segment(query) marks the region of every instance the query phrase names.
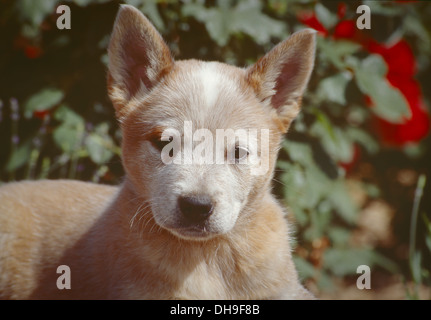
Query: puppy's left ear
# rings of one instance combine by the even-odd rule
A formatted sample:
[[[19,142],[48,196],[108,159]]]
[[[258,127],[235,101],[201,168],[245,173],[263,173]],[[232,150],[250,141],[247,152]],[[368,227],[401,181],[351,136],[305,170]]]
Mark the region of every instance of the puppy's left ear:
[[[287,39],[276,46],[268,53],[247,69],[246,75],[248,83],[252,86],[255,91],[257,96],[263,103],[268,105],[275,110],[281,122],[283,131],[287,131],[288,128],[293,119],[297,116],[300,110],[301,99],[311,74],[314,65],[315,47],[315,31],[311,29],[306,29],[295,33]]]

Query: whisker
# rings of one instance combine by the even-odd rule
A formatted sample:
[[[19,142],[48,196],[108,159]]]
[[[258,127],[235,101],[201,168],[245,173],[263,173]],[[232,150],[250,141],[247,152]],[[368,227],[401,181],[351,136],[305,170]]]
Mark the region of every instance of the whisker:
[[[286,187],[288,187],[288,185],[279,180],[275,178],[273,178],[273,182],[274,181]]]

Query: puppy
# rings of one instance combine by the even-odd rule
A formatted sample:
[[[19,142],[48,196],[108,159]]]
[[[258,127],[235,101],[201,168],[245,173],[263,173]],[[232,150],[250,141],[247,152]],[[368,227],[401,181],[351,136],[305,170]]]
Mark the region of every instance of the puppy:
[[[289,231],[284,210],[271,194],[271,182],[277,155],[283,135],[300,110],[301,98],[313,68],[315,47],[315,32],[308,29],[293,34],[248,68],[239,68],[221,63],[193,60],[175,61],[161,36],[143,14],[132,6],[122,5],[117,16],[109,47],[108,91],[123,133],[122,158],[126,175],[120,187],[114,187],[67,180],[11,183],[0,188],[0,298],[7,299],[313,299],[312,295],[300,284],[292,259],[289,243]],[[66,266],[68,272],[62,273],[58,266]],[[67,275],[68,286],[61,285]]]

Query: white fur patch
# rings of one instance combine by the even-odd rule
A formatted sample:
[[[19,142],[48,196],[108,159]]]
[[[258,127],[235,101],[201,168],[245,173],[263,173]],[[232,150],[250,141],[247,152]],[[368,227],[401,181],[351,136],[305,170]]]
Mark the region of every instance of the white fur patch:
[[[202,94],[207,108],[212,108],[216,103],[218,98],[222,94],[227,90],[238,90],[238,86],[230,79],[224,75],[220,68],[219,64],[216,62],[206,62],[202,64],[202,65],[197,74],[198,80],[202,86],[203,90]]]

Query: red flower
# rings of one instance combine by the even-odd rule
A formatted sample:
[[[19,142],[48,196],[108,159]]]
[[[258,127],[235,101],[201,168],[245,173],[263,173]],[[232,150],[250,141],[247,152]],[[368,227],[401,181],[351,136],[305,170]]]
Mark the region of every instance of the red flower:
[[[347,39],[358,43],[365,47],[366,47],[369,41],[369,36],[365,33],[358,29],[356,25],[356,21],[352,20],[342,20],[335,26],[333,35],[334,39]]]
[[[346,38],[350,39],[355,37],[358,31],[355,21],[349,20],[343,20],[345,21],[340,21],[335,27],[334,34],[334,38]]]
[[[396,43],[390,46],[381,45],[374,41],[368,42],[368,50],[373,53],[377,53],[381,55],[387,64],[388,68],[388,72],[386,76],[391,85],[400,90],[406,99],[410,109],[411,117],[400,124],[391,123],[383,119],[377,118],[376,124],[378,132],[384,142],[391,145],[398,146],[402,146],[408,143],[417,143],[427,135],[430,129],[430,117],[424,106],[423,99],[419,83],[413,77],[416,71],[416,62],[412,50],[406,41],[402,39]]]
[[[376,118],[376,126],[380,137],[386,144],[396,146],[403,146],[409,143],[417,143],[429,133],[430,127],[430,120],[429,115],[423,108],[411,108],[412,117],[403,124],[394,124],[380,118]]]
[[[24,50],[26,56],[30,59],[35,59],[41,56],[42,52],[42,49],[39,47],[31,45],[27,45]]]
[[[346,11],[347,7],[345,3],[342,2],[338,4],[337,13],[337,15],[340,20],[344,18]]]
[[[416,72],[416,61],[413,53],[408,43],[403,39],[389,46],[380,44],[358,29],[354,20],[342,20],[335,26],[333,34],[333,39],[347,39],[361,44],[366,51],[381,55],[388,67],[387,79],[392,86],[398,89],[404,96],[409,106],[411,113],[411,117],[404,119],[404,122],[400,124],[391,123],[383,119],[376,117],[376,122],[377,130],[383,141],[389,144],[397,146],[402,146],[408,143],[418,142],[426,136],[430,130],[430,116],[425,107],[419,84],[413,77]],[[316,30],[325,37],[329,36],[329,31],[323,26],[317,18],[314,12],[307,12],[298,14],[298,18],[300,22]],[[337,15],[339,19],[343,19],[345,15],[346,7],[345,3],[339,3],[337,11]],[[371,98],[367,97],[366,105],[372,106]],[[340,164],[344,166],[348,164]]]
[[[317,18],[314,12],[310,13],[311,12],[303,12],[298,15],[298,20],[302,23],[314,29],[326,37],[328,35],[328,31],[320,22]]]
[[[374,41],[368,41],[367,46],[368,52],[380,54],[384,59],[389,67],[388,74],[399,74],[404,76],[411,77],[416,73],[416,63],[414,55],[409,45],[405,40],[401,39],[401,40],[389,47],[378,43]]]
[[[50,114],[49,110],[37,110],[33,112],[34,117],[38,118],[39,119],[43,120]]]
[[[414,79],[410,77],[405,77],[401,75],[391,74],[387,74],[387,78],[390,84],[394,87],[400,90],[400,91],[404,96],[409,104],[410,108],[416,108],[421,105],[422,95],[419,83]]]

